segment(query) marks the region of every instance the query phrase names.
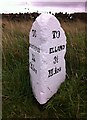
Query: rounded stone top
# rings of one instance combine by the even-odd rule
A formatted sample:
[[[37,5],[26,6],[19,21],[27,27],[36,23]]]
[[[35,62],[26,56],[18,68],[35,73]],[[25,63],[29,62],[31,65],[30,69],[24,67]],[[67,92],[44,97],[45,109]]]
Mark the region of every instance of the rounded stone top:
[[[66,38],[65,33],[61,26],[60,22],[58,20],[55,16],[50,14],[43,13],[39,15],[34,22],[31,29],[30,34],[30,43],[32,43],[34,45],[39,46],[48,42],[48,45],[53,44],[57,44],[66,43]]]
[[[52,21],[53,22],[57,23],[59,27],[60,25],[60,24],[56,17],[53,15],[45,13],[43,13],[37,17],[35,22],[39,23],[38,24],[38,25],[43,26],[48,25],[48,23]]]

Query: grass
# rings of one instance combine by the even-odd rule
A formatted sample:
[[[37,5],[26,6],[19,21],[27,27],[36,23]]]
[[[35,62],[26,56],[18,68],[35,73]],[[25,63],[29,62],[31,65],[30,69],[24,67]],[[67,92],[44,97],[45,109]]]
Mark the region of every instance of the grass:
[[[67,45],[66,62],[67,76],[65,81],[60,87],[60,88],[56,94],[44,105],[39,105],[39,104],[34,97],[32,91],[30,83],[29,72],[28,68],[29,66],[28,60],[29,56],[28,54],[29,42],[29,33],[32,23],[32,21],[27,21],[16,22],[8,21],[4,18],[2,22],[4,26],[3,25],[3,29],[2,36],[3,40],[2,41],[3,48],[2,57],[2,94],[3,98],[2,109],[2,115],[3,119],[6,118],[55,118],[59,119],[64,118],[71,118],[80,119],[87,118],[87,76],[86,69],[87,71],[86,50],[86,43],[87,37],[86,39],[87,34],[85,30],[85,25],[84,23],[80,21],[74,22],[66,22],[61,21],[62,26],[65,31],[67,38]]]

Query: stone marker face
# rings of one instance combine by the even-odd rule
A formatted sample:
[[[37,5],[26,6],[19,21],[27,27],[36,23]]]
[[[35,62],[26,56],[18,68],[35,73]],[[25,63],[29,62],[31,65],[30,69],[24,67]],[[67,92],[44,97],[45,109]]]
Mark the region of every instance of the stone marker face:
[[[30,78],[32,86],[32,89],[35,97],[40,104],[44,104],[45,103],[56,93],[62,82],[64,82],[66,74],[65,61],[64,57],[66,52],[66,37],[64,32],[59,22],[55,17],[55,16],[48,14],[41,14],[36,20],[33,24],[30,33],[30,38],[29,43],[30,41],[29,52],[29,64]]]

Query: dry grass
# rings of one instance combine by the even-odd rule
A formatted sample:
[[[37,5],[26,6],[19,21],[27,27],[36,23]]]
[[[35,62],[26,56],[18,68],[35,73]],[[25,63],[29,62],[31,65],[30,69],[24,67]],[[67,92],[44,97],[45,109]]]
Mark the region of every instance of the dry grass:
[[[28,34],[32,25],[32,21],[28,20],[30,21],[19,21],[21,22],[15,21],[16,22],[12,21],[9,20],[8,22],[6,19],[3,19],[2,24],[4,24],[5,29],[9,30],[10,32],[17,31],[17,32],[20,31],[21,33]]]
[[[77,34],[80,32],[85,32],[85,27],[86,29],[87,24],[86,24],[83,22],[79,20],[75,21],[68,22],[70,21],[65,22],[61,22],[62,26],[66,33],[71,33],[72,35]]]

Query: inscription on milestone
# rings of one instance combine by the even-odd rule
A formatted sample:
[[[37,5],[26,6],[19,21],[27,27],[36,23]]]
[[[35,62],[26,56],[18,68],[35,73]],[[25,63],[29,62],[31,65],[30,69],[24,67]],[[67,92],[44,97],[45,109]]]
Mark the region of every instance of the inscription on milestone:
[[[52,31],[53,37],[53,39],[61,37],[60,36],[60,31]]]
[[[36,34],[36,30],[32,29],[32,37],[36,37],[37,35]]]

